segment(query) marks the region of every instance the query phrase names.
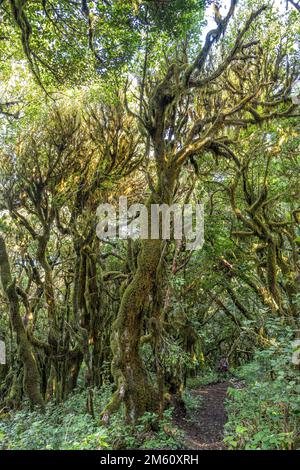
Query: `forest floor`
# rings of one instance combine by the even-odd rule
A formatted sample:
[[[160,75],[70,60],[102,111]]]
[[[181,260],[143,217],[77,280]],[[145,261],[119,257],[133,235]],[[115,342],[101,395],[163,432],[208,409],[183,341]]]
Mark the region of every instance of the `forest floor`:
[[[176,420],[177,427],[185,432],[185,444],[188,449],[199,450],[220,450],[224,449],[223,438],[224,428],[227,418],[225,407],[225,400],[228,388],[231,384],[228,382],[222,382],[203,386],[192,391],[193,396],[200,396],[202,399],[200,407],[195,413],[192,420],[180,415]]]

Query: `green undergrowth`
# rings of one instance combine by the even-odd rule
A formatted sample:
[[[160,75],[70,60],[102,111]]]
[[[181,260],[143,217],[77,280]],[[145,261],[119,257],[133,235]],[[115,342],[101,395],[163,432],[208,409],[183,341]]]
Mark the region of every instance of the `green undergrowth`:
[[[212,369],[207,369],[209,370],[205,371],[194,377],[191,377],[187,379],[187,388],[192,390],[202,386],[204,386],[217,383],[223,380],[224,379],[223,375],[218,373],[217,371]]]
[[[185,405],[186,411],[186,420],[193,422],[196,420],[197,413],[198,411],[201,407],[203,400],[202,396],[196,395],[194,394],[192,390],[186,389],[183,394],[183,400]]]
[[[293,350],[291,336],[278,334],[272,339],[269,347],[256,353],[253,362],[242,367],[236,372],[246,385],[240,389],[228,388],[229,397],[227,401],[228,421],[225,427],[225,443],[229,449],[262,450],[283,450],[300,449],[300,377],[299,370],[291,361]]]
[[[147,412],[140,420],[134,430],[131,426],[124,424],[124,414],[122,409],[111,418],[110,424],[106,427],[100,425],[100,412],[112,393],[111,387],[106,386],[94,392],[94,400],[95,418],[86,413],[86,392],[79,390],[75,392],[62,404],[48,403],[44,415],[36,411],[31,411],[26,407],[20,411],[11,412],[0,415],[0,450],[40,450],[44,449],[53,450],[141,449],[177,449],[181,447],[182,434],[172,423],[172,408],[166,411],[162,420],[158,420],[157,414]]]

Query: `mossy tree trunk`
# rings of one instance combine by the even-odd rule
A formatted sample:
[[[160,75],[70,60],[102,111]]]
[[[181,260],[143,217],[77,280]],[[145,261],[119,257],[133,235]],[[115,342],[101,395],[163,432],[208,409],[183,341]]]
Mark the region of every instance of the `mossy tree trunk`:
[[[115,412],[119,408],[121,401],[125,402],[127,421],[134,423],[147,411],[159,411],[160,407],[158,391],[149,382],[144,364],[140,354],[140,346],[146,310],[152,300],[152,295],[156,282],[163,252],[164,241],[160,239],[152,239],[141,240],[141,245],[136,270],[132,280],[123,293],[117,318],[114,323],[111,341],[111,346],[113,354],[112,367],[112,372],[117,388],[111,400],[102,413],[103,422],[107,422],[111,413]],[[147,205],[150,215],[150,207],[152,203],[160,204],[165,203],[169,205],[172,201],[177,172],[169,169],[164,171],[159,179],[155,193],[149,199]],[[149,217],[149,232],[152,225]]]
[[[12,279],[8,257],[4,239],[0,235],[0,269],[2,285],[9,302],[10,319],[14,333],[15,331],[19,352],[20,360],[22,361],[24,369],[24,389],[28,396],[32,405],[39,405],[43,410],[44,406],[44,402],[40,390],[40,383],[38,370],[36,360],[19,312],[19,301],[16,289],[15,280]]]

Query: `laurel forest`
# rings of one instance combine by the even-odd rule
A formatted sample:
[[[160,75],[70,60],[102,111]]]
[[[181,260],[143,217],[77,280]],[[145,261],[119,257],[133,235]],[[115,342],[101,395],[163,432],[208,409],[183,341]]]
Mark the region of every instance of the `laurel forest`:
[[[70,450],[165,449],[300,450],[300,74],[300,1],[214,0],[0,0],[0,363],[0,446],[1,450],[29,449]],[[175,215],[169,214],[170,236],[137,236],[98,236],[99,206],[112,207],[118,212],[119,201],[126,196],[135,226],[142,207],[203,207],[204,243],[191,247],[186,236],[175,237]]]

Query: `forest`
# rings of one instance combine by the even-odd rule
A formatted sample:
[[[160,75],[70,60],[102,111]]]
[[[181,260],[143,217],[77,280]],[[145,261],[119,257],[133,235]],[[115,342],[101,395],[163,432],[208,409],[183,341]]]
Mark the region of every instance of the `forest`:
[[[300,8],[299,0],[0,0],[0,452],[15,450],[118,451],[259,450],[300,450]],[[186,224],[181,228],[184,211],[188,206],[193,213],[188,220],[199,243],[190,243]],[[122,226],[120,200],[128,202],[129,225]],[[108,222],[101,213],[116,214],[116,224]],[[146,214],[147,230],[141,229],[141,214]],[[153,208],[158,208],[158,227],[153,219]]]

